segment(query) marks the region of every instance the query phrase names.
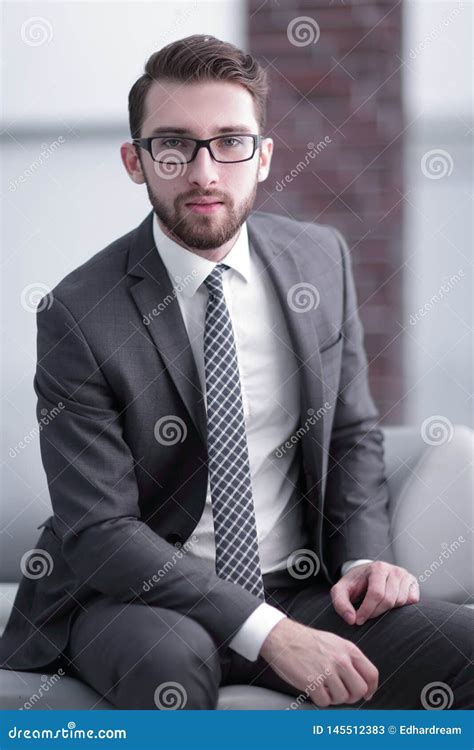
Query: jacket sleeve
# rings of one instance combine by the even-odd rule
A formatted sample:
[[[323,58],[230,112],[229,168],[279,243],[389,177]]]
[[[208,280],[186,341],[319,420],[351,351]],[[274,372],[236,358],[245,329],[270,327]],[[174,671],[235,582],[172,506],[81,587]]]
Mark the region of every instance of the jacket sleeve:
[[[140,519],[139,497],[134,468],[134,458],[123,434],[123,413],[127,405],[118,403],[78,323],[64,303],[56,297],[49,307],[41,300],[37,314],[37,364],[34,385],[37,396],[37,415],[40,426],[40,448],[54,513],[53,524],[61,543],[62,555],[79,582],[122,602],[134,601],[173,609],[198,621],[220,646],[232,638],[249,615],[261,604],[261,600],[237,584],[217,577],[213,564],[203,560],[189,559],[156,533]],[[159,581],[154,586],[144,586],[150,579]],[[156,578],[162,568],[167,574]]]
[[[325,541],[328,546],[328,556],[333,577],[338,578],[341,565],[348,560],[363,559],[380,559],[393,563],[390,541],[388,506],[388,487],[385,474],[383,435],[378,424],[379,415],[369,391],[367,358],[364,346],[364,332],[358,312],[357,299],[350,254],[346,241],[339,230],[335,230],[340,247],[344,286],[343,345],[340,380],[329,450],[325,500]]]

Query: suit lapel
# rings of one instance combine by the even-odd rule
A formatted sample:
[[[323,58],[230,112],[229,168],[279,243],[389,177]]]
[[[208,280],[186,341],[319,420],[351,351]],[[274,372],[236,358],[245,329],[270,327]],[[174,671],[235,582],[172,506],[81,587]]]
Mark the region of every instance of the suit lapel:
[[[155,246],[152,228],[153,211],[134,232],[130,249],[127,272],[138,279],[130,291],[143,320],[150,321],[145,325],[166,366],[169,373],[205,445],[207,445],[207,428],[203,394],[192,350],[177,299],[173,292],[173,287],[163,262]]]
[[[131,288],[131,293],[143,319],[150,322],[146,326],[191,417],[205,445],[207,445],[207,424],[204,399],[192,350],[177,299],[167,272],[154,243],[152,227],[153,211],[133,233],[129,255],[127,273],[139,278]],[[301,392],[301,424],[306,425],[308,412],[313,415],[325,401],[317,333],[312,312],[298,312],[288,304],[288,292],[296,284],[305,283],[303,272],[291,247],[287,247],[272,226],[273,222],[265,217],[250,215],[247,221],[250,246],[262,260],[280,301],[299,368]],[[324,429],[323,417],[309,422],[302,442],[308,466],[316,464],[317,478],[322,478],[322,452]]]
[[[314,414],[323,404],[325,400],[321,361],[319,351],[318,337],[314,321],[313,311],[303,312],[299,311],[288,303],[288,294],[295,284],[306,283],[303,271],[297,260],[297,244],[287,247],[270,222],[260,215],[258,218],[250,216],[247,222],[250,245],[264,262],[266,270],[273,284],[280,302],[288,328],[290,338],[299,369],[301,393],[301,425],[306,427],[302,440],[303,454],[305,458],[305,468],[315,466],[316,474],[321,486],[324,437],[324,416],[318,419],[308,420],[308,416]],[[316,478],[310,473],[311,484],[316,484]]]

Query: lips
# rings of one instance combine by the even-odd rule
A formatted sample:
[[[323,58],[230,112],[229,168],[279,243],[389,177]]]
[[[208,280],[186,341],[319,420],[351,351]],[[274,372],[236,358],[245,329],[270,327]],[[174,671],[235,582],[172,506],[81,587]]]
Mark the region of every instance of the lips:
[[[192,201],[187,203],[186,205],[213,205],[217,204],[222,203],[222,201],[214,200],[200,200],[198,201]]]
[[[219,212],[222,205],[224,205],[222,201],[217,202],[215,201],[207,202],[191,203],[186,204],[186,205],[190,212],[200,215],[211,215]]]

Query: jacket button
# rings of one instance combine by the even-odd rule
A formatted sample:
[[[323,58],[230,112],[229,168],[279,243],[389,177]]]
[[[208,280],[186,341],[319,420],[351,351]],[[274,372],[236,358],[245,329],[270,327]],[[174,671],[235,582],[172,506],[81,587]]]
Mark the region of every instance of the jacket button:
[[[176,545],[174,544],[180,543],[181,545],[182,540],[180,535],[176,533],[171,533],[166,536],[166,541],[167,541],[171,544]]]

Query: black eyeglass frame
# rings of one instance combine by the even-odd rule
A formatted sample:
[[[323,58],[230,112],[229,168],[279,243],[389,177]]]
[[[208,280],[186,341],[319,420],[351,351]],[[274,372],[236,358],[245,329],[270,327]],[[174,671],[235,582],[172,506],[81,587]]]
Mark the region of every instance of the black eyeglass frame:
[[[161,135],[144,138],[132,139],[132,143],[136,146],[140,146],[149,152],[154,162],[161,163],[189,164],[193,161],[201,147],[205,147],[209,152],[211,159],[219,163],[227,164],[244,162],[253,159],[254,155],[264,136],[256,134],[244,133],[229,133],[207,139],[197,139],[186,136],[182,136],[183,140],[194,141],[195,145],[191,158],[185,162],[165,162],[154,158],[152,151],[152,141],[156,139],[163,139],[163,137],[174,138],[179,139],[179,137],[170,135],[168,136]],[[216,140],[220,140],[223,138],[237,137],[240,136],[245,136],[253,138],[253,148],[251,156],[244,159],[233,161],[224,161],[215,158],[210,148],[210,143]]]

